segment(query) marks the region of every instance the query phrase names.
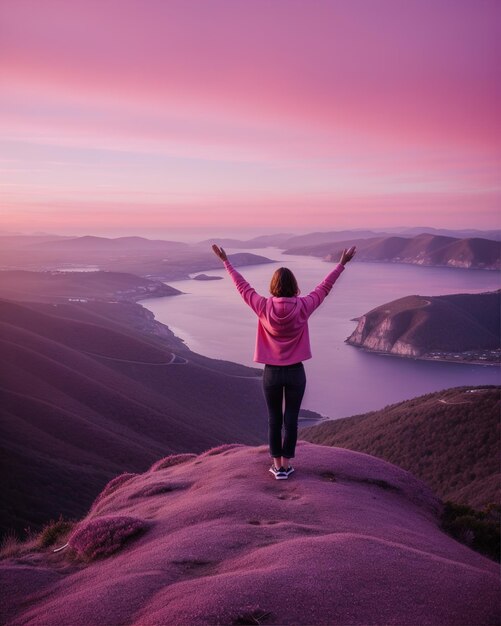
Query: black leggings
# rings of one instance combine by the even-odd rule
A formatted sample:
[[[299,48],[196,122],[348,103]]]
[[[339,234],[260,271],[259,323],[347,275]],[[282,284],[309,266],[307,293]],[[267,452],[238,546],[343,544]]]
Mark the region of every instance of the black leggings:
[[[275,458],[282,457],[293,458],[297,439],[298,416],[306,384],[306,379],[303,362],[285,366],[265,365],[263,376],[263,388],[268,410],[269,417],[268,426],[270,455]],[[284,425],[284,438],[282,446],[282,425]],[[283,408],[285,398],[285,409]]]

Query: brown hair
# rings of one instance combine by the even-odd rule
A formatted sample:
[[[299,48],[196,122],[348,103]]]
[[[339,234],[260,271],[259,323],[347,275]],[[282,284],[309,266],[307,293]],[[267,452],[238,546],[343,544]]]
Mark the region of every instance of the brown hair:
[[[270,292],[272,296],[279,297],[292,297],[297,296],[300,292],[296,279],[292,271],[285,267],[281,267],[274,272],[270,284]]]

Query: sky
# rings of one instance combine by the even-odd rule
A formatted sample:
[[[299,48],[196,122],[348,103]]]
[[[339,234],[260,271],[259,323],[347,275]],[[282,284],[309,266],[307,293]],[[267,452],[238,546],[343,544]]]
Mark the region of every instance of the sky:
[[[176,229],[196,228],[222,232],[238,228],[264,232],[400,226],[427,226],[451,228],[501,228],[501,2],[497,0],[225,0],[2,0],[0,7],[0,231],[164,235]]]

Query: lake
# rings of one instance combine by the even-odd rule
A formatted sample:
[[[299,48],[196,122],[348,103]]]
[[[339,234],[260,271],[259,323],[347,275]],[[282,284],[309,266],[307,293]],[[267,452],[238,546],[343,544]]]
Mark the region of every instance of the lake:
[[[436,296],[457,293],[477,293],[500,288],[500,273],[490,271],[424,267],[403,264],[351,262],[334,285],[329,295],[309,319],[310,337],[313,358],[304,362],[307,378],[307,386],[302,406],[332,418],[348,416],[378,409],[395,402],[445,388],[464,385],[501,384],[501,372],[499,367],[425,361],[367,353],[343,342],[356,327],[355,318],[384,303],[408,295]],[[256,315],[242,300],[223,266],[221,270],[202,272],[208,275],[223,276],[223,280],[204,281],[186,280],[168,282],[185,293],[180,296],[142,300],[142,304],[150,310],[194,351],[212,358],[228,360],[260,368],[264,366],[252,362],[257,323]],[[312,257],[284,255],[279,249],[247,250],[274,259],[278,263],[237,268],[261,295],[269,296],[268,286],[274,270],[281,266],[289,267],[296,276],[303,295],[312,290],[331,270],[334,265]],[[227,249],[228,254],[243,251]]]

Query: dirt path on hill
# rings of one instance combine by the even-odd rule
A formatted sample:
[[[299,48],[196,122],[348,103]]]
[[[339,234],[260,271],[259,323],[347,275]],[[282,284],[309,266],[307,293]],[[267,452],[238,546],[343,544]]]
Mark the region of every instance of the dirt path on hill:
[[[170,360],[166,362],[149,362],[133,360],[123,359],[115,357],[111,357],[107,356],[86,351],[82,351],[83,353],[91,356],[119,362],[135,364],[148,365],[155,365],[157,366],[185,364],[189,361],[173,353]]]

